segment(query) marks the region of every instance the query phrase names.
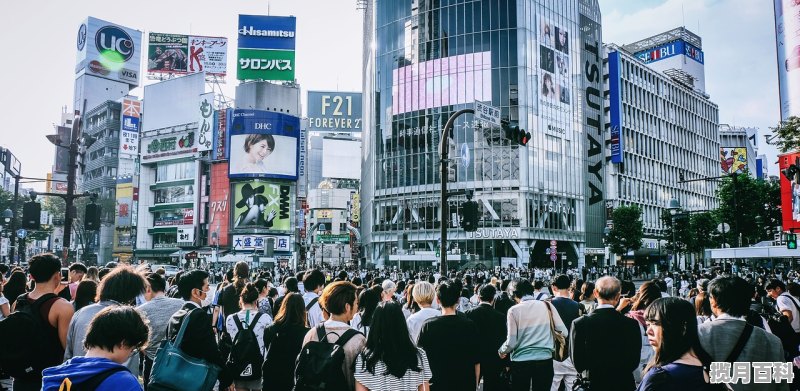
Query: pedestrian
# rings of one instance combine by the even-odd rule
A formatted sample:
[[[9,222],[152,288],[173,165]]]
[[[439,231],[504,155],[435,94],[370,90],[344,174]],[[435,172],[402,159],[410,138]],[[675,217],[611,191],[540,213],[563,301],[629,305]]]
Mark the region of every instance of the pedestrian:
[[[551,287],[554,296],[551,301],[552,306],[555,308],[567,329],[568,337],[574,320],[580,316],[581,308],[580,304],[571,299],[569,294],[570,278],[566,275],[562,274],[554,277]],[[563,381],[565,390],[572,390],[573,385],[577,378],[577,372],[572,361],[571,357],[567,357],[564,361],[560,362],[556,360],[553,361],[553,381],[551,387],[551,391],[558,391]]]
[[[325,276],[319,269],[313,269],[306,272],[303,276],[303,288],[305,291],[303,297],[306,304],[306,309],[309,320],[309,326],[313,328],[317,325],[323,323],[325,320],[322,313],[322,308],[319,303],[320,297],[320,292],[322,292],[325,282]]]
[[[219,300],[218,304],[221,306],[223,319],[227,319],[227,317],[238,312],[241,308],[239,307],[241,292],[244,288],[245,284],[249,281],[249,267],[247,263],[243,261],[235,263],[234,269],[232,283],[225,287],[220,294]]]
[[[426,320],[441,315],[440,311],[436,310],[432,308],[432,303],[436,294],[432,284],[426,281],[422,281],[414,285],[412,293],[413,299],[421,309],[408,317],[406,323],[413,343],[417,343],[420,331],[423,324]]]
[[[231,362],[233,355],[228,359],[229,369],[233,377],[236,390],[247,391],[260,391],[262,386],[262,378],[252,376],[253,368],[260,368],[263,363],[264,341],[264,331],[272,322],[271,317],[259,311],[258,306],[259,290],[255,283],[247,283],[242,290],[239,305],[242,309],[237,313],[229,315],[226,321],[226,330],[234,343],[232,349],[237,350],[236,335],[246,329],[252,331],[256,338],[258,351],[262,353],[257,362]]]
[[[652,303],[661,298],[661,292],[656,283],[652,281],[648,281],[641,285],[636,295],[633,299],[621,298],[617,308],[620,313],[622,308],[626,307],[627,303],[633,300],[629,311],[624,315],[635,320],[638,322],[641,338],[641,344],[639,364],[637,368],[634,372],[634,377],[636,384],[640,383],[645,369],[655,353],[653,347],[648,343],[647,328],[647,324],[645,316],[645,311]]]
[[[416,284],[414,283],[409,283],[406,287],[404,294],[403,310],[404,316],[406,320],[413,314],[417,312],[420,308],[418,304],[414,301],[413,296],[413,289]]]
[[[68,269],[68,279],[66,283],[62,283],[57,290],[58,296],[63,298],[68,301],[72,301],[75,296],[78,284],[84,277],[87,272],[87,268],[84,264],[77,262],[70,265]]]
[[[696,320],[698,324],[701,324],[711,320],[711,316],[713,315],[711,311],[710,301],[706,293],[707,292],[700,292],[695,298],[694,306],[696,314]]]
[[[581,299],[580,303],[583,309],[582,314],[589,314],[596,308],[597,304],[594,294],[595,287],[594,283],[588,281],[584,282],[581,288]]]
[[[547,300],[551,297],[550,296],[545,290],[544,292],[545,287],[545,283],[541,280],[537,280],[535,281],[534,282],[534,298],[537,300]]]
[[[10,309],[9,300],[3,295],[4,289],[4,276],[0,274],[0,321],[6,317],[10,314]]]
[[[503,279],[499,291],[500,293],[494,305],[495,309],[502,313],[505,316],[510,308],[515,304],[509,292],[513,282],[509,279]]]
[[[76,290],[73,302],[74,311],[77,312],[81,309],[89,305],[96,303],[97,289],[97,283],[92,280],[84,280],[79,283]]]
[[[147,273],[145,276],[147,283],[145,294],[146,302],[137,307],[147,319],[150,330],[150,335],[147,348],[144,352],[142,376],[144,380],[144,389],[148,390],[148,382],[156,354],[161,342],[165,338],[170,319],[184,304],[182,300],[166,296],[165,292],[166,288],[166,280],[161,274],[155,273]],[[93,283],[89,281],[85,281],[80,284],[86,282]]]
[[[506,320],[502,313],[494,309],[493,305],[496,298],[496,288],[490,284],[477,287],[479,294],[479,304],[465,313],[466,317],[474,322],[481,337],[476,342],[479,346],[479,360],[483,382],[483,391],[503,390],[503,385],[499,376],[506,366],[504,360],[500,359],[497,353],[497,347],[503,343],[507,336]]]
[[[257,302],[257,307],[259,312],[264,314],[272,318],[273,316],[272,304],[269,298],[270,288],[268,280],[263,279],[257,279],[254,283],[259,292],[259,296]]]
[[[382,300],[384,291],[379,287],[373,287],[368,289],[365,289],[360,293],[358,302],[359,310],[354,316],[350,324],[354,328],[367,336],[369,331],[373,314],[375,309]]]
[[[357,355],[355,366],[356,391],[414,391],[427,389],[430,380],[432,375],[425,351],[416,347],[409,336],[401,306],[391,301],[384,301],[378,305],[374,313],[372,324],[372,331],[368,337],[362,354]]]
[[[295,361],[301,350],[304,338],[309,329],[307,325],[307,318],[304,301],[299,292],[289,292],[283,298],[283,304],[279,308],[273,324],[269,325],[264,331],[263,340],[264,346],[267,353],[262,368],[262,389],[273,391],[291,391],[294,386],[294,371]]]
[[[12,313],[14,310],[14,304],[19,296],[27,292],[27,281],[25,273],[20,269],[12,270],[12,271],[5,283],[3,289],[5,297],[9,300],[9,305]]]
[[[42,391],[57,391],[73,389],[88,389],[100,391],[127,391],[142,390],[137,378],[126,368],[125,363],[134,352],[146,346],[149,330],[141,313],[129,306],[112,306],[104,308],[94,315],[88,326],[84,343],[85,355],[71,358],[59,366],[46,369],[42,372],[43,380]]]

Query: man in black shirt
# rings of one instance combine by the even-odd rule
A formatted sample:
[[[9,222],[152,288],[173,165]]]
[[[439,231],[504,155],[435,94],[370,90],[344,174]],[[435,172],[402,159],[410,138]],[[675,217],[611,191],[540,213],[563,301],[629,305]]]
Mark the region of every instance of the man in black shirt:
[[[516,304],[509,294],[509,286],[512,282],[508,279],[504,279],[501,284],[501,292],[499,296],[494,303],[494,308],[505,316],[508,312],[511,307]]]
[[[569,331],[571,330],[572,323],[580,314],[580,304],[570,298],[569,287],[571,282],[568,276],[561,274],[554,278],[551,287],[554,296],[551,302]],[[560,383],[563,381],[565,390],[571,390],[573,385],[577,378],[577,373],[570,357],[563,362],[553,361],[554,376],[553,379],[553,389],[558,389]],[[567,341],[569,341],[569,336],[567,335]]]
[[[495,391],[504,389],[500,380],[500,372],[505,366],[503,360],[499,358],[497,351],[498,347],[503,344],[507,336],[506,319],[502,314],[493,308],[497,288],[490,284],[482,286],[479,292],[480,304],[476,307],[466,312],[466,316],[476,324],[480,337],[476,342],[479,348],[481,373],[484,382],[483,391]]]

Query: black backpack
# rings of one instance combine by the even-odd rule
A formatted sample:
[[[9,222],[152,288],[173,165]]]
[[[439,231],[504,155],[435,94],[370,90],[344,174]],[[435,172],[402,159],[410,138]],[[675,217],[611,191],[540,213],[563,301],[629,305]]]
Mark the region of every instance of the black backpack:
[[[62,382],[59,390],[70,391],[94,391],[109,377],[118,372],[129,370],[125,367],[114,367],[98,373],[90,377],[79,383],[75,383],[70,380],[68,375]]]
[[[51,292],[42,296],[30,305],[27,301],[28,294],[21,295],[16,302],[16,311],[0,321],[0,335],[4,336],[0,341],[0,367],[4,373],[16,378],[31,380],[41,378],[41,373],[43,369],[59,364],[52,362],[47,353],[53,351],[52,343],[58,343],[60,348],[60,342],[54,339],[46,319],[41,316],[41,307],[44,303],[58,297]]]
[[[348,389],[348,383],[343,370],[343,366],[345,358],[344,345],[353,337],[361,333],[353,329],[349,329],[340,336],[334,344],[327,341],[327,334],[323,325],[316,326],[318,341],[310,341],[302,348],[296,362],[294,391],[313,391],[344,390]]]
[[[259,312],[255,316],[247,328],[244,328],[242,323],[237,314],[232,315],[238,331],[233,341],[232,347],[226,363],[226,367],[236,380],[254,380],[261,379],[262,375],[262,364],[264,360],[254,329],[259,319],[263,314]]]

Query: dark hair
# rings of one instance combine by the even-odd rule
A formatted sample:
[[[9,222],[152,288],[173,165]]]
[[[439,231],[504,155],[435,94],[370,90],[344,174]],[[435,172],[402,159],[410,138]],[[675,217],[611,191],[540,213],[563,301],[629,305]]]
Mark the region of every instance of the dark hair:
[[[98,287],[98,301],[111,300],[115,301],[121,304],[135,304],[136,297],[145,292],[146,288],[146,283],[144,278],[133,270],[130,266],[118,266],[111,271],[100,283]]]
[[[594,292],[595,288],[595,284],[589,281],[585,281],[587,282],[584,282],[581,288],[581,300],[587,300],[591,297]]]
[[[272,298],[277,297],[278,293],[278,291],[276,288],[272,287],[270,287],[266,296]]]
[[[534,289],[539,289],[539,290],[543,288],[544,286],[544,285],[543,281],[540,280],[536,280],[533,285],[534,285]]]
[[[88,305],[95,303],[95,299],[97,295],[97,283],[92,280],[82,280],[77,286],[75,295],[74,300],[74,309],[76,312],[80,309]]]
[[[18,296],[26,292],[26,286],[27,280],[24,272],[18,270],[12,272],[3,287],[3,291],[10,303],[14,303]]]
[[[357,286],[362,286],[363,283],[361,278],[357,276],[352,279],[352,283]]]
[[[361,321],[359,325],[353,325],[357,328],[370,326],[375,309],[381,301],[382,288],[378,287],[371,287],[373,288],[366,289],[361,292],[359,296],[359,310],[361,313]]]
[[[782,291],[786,291],[786,285],[781,281],[776,279],[772,279],[766,284],[765,288],[767,291],[772,290],[776,288],[780,288]]]
[[[298,281],[296,277],[287,277],[284,282],[284,284],[288,292],[293,292],[297,293],[299,292]]]
[[[637,295],[631,308],[633,310],[644,310],[653,302],[658,299],[662,297],[661,292],[657,285],[652,281],[647,281],[641,285],[638,291]]]
[[[511,283],[511,280],[509,279],[503,279],[500,286],[500,290],[503,292],[507,292],[508,288],[508,287]]]
[[[306,291],[312,291],[324,285],[325,281],[325,276],[319,269],[313,269],[306,272],[303,278],[304,287]]]
[[[79,262],[78,262],[71,264],[69,267],[69,271],[76,271],[84,274],[88,271],[87,267],[83,264]]]
[[[61,261],[53,253],[44,253],[33,256],[29,261],[29,272],[36,283],[44,283],[50,280],[55,273],[60,273],[61,267]]]
[[[235,263],[234,269],[234,273],[233,284],[235,288],[238,296],[239,296],[247,281],[249,273],[249,267],[247,263],[242,261]]]
[[[339,281],[326,286],[319,298],[319,305],[331,315],[339,315],[345,313],[346,309],[346,304],[354,305],[356,301],[356,287],[352,283],[344,281]],[[321,274],[322,273],[315,269],[315,271]]]
[[[132,307],[128,306],[110,306],[103,309],[94,316],[89,324],[87,333],[84,342],[84,346],[87,350],[94,347],[100,348],[107,351],[113,351],[116,346],[120,344],[130,347],[141,348],[147,344],[149,337],[149,328],[145,320],[146,318],[139,311]]]
[[[530,281],[526,279],[522,279],[515,284],[514,291],[514,297],[522,299],[521,298],[528,295],[532,295],[534,291],[533,286]]]
[[[164,292],[166,289],[166,282],[163,276],[157,273],[147,273],[145,276],[150,286],[150,290],[155,293],[160,292]]]
[[[561,290],[568,289],[570,285],[570,278],[566,275],[562,274],[557,276],[553,279],[552,285],[556,287],[556,289]]]
[[[99,280],[103,280],[111,271],[111,269],[104,267],[98,272],[98,278]]]
[[[458,302],[460,297],[461,290],[460,285],[453,282],[443,281],[445,282],[441,282],[437,288],[437,298],[441,306],[447,308],[455,306]]]
[[[660,325],[662,329],[662,339],[659,345],[655,349],[655,355],[645,369],[645,373],[655,366],[662,366],[677,360],[692,348],[699,348],[697,321],[694,309],[688,301],[675,297],[667,297],[658,299],[648,306],[645,312],[646,321]]]
[[[480,288],[479,293],[480,300],[486,302],[491,302],[495,297],[497,290],[493,285],[489,284],[485,284]]]
[[[744,279],[737,277],[717,277],[709,283],[709,289],[710,297],[714,298],[717,307],[723,312],[734,317],[746,316],[749,312],[749,308],[752,295],[752,290]]]
[[[293,292],[289,292],[285,296],[282,301],[275,318],[275,324],[277,325],[284,324],[302,326],[307,326],[307,319],[305,305],[304,301],[301,295]]]
[[[386,367],[386,372],[390,375],[400,378],[409,370],[421,372],[419,352],[416,346],[412,343],[401,307],[397,304],[392,302],[382,302],[375,310],[372,325],[365,344],[363,365],[370,373],[375,374],[375,367],[378,362],[383,362]]]
[[[262,278],[260,278],[253,282],[253,283],[260,294],[263,290],[269,286],[269,284],[267,280]]]
[[[800,285],[794,282],[791,282],[787,284],[787,288],[786,289],[789,293],[791,296],[795,296],[796,297],[800,296]]]
[[[254,283],[247,283],[242,290],[240,295],[242,302],[248,304],[256,302],[260,293],[260,292]]]
[[[268,147],[271,151],[274,150],[275,145],[275,141],[272,135],[268,134],[249,134],[246,138],[244,144],[244,152],[250,152],[250,148],[254,145],[261,141],[266,140]]]
[[[208,278],[209,276],[207,272],[200,270],[192,270],[182,276],[182,277],[178,283],[178,292],[183,299],[187,301],[191,299],[193,289],[198,289],[202,291],[204,280]]]

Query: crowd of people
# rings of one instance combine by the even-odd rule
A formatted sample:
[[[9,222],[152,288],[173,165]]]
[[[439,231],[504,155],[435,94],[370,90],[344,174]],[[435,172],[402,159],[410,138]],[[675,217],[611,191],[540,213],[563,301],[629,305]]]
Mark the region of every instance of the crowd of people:
[[[643,273],[625,268],[575,269],[562,273],[541,269],[469,270],[440,275],[434,271],[366,270],[351,269],[253,270],[242,261],[229,270],[189,270],[168,278],[163,269],[153,270],[147,265],[110,264],[98,269],[75,263],[63,274],[60,259],[49,253],[32,257],[25,269],[0,264],[0,372],[12,380],[12,390],[211,390],[465,390],[606,390],[610,391],[707,390],[797,390],[800,376],[794,376],[800,363],[800,289],[797,272],[764,270],[709,270],[654,276],[636,287],[632,278]]]

